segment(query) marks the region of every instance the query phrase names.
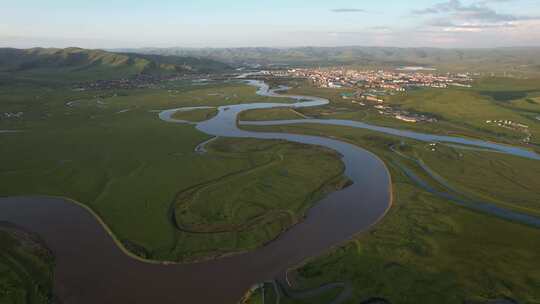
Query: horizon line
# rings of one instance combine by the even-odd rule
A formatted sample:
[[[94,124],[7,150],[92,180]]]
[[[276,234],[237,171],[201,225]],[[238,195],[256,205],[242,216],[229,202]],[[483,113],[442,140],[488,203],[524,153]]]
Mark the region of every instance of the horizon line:
[[[213,49],[217,50],[222,49],[290,49],[315,48],[382,48],[390,49],[388,48],[401,49],[428,49],[451,50],[477,50],[522,48],[522,49],[531,48],[540,49],[540,45],[525,45],[481,47],[448,47],[426,46],[388,46],[366,45],[356,45],[351,45],[318,46],[313,45],[295,46],[244,46],[230,47],[208,46],[195,47],[193,46],[169,46],[165,47],[155,46],[128,47],[96,48],[92,48],[77,46],[76,45],[63,47],[53,46],[39,46],[27,47],[5,46],[0,46],[0,49],[16,49],[20,50],[43,49],[67,49],[74,48],[78,49],[112,51],[131,50],[158,49],[191,49],[195,50],[202,49]]]

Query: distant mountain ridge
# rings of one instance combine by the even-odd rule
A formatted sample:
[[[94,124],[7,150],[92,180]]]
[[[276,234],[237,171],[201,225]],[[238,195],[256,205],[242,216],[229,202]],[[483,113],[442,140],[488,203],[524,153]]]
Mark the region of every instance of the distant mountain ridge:
[[[115,79],[136,77],[140,75],[162,76],[218,72],[230,70],[234,67],[250,65],[277,66],[283,65],[296,66],[328,66],[347,65],[368,66],[372,68],[394,66],[430,66],[445,71],[502,72],[540,75],[540,47],[525,48],[462,49],[412,48],[380,47],[352,47],[257,48],[156,48],[107,50],[93,50],[77,48],[42,48],[24,49],[0,48],[0,78],[9,80],[20,79],[59,81],[85,81]]]
[[[67,48],[63,49],[49,48],[17,49],[9,48],[0,48],[0,73],[17,77],[39,78],[44,77],[76,79],[102,79],[125,78],[141,75],[167,75],[197,73],[209,73],[228,69],[229,65],[213,60],[188,57],[134,54],[136,53],[117,53],[100,50],[92,50],[77,48]]]
[[[421,48],[374,47],[349,46],[351,47],[314,47],[280,48],[204,48],[197,49],[183,48],[161,48],[124,49],[125,52],[136,52],[148,54],[186,56],[211,59],[233,64],[286,64],[309,65],[365,64],[402,65],[424,65],[448,67],[464,67],[475,65],[486,68],[492,67],[496,65],[501,68],[523,66],[540,71],[540,47],[526,47],[482,49],[455,49]]]

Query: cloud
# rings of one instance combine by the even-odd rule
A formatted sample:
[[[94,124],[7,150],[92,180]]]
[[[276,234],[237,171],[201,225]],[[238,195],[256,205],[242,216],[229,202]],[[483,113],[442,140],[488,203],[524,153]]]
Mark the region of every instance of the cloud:
[[[499,13],[493,9],[487,6],[487,3],[498,2],[507,2],[513,0],[490,0],[468,5],[464,5],[460,0],[451,0],[439,3],[427,8],[419,10],[413,10],[413,14],[419,15],[438,14],[447,14],[456,19],[467,20],[473,20],[489,22],[503,22],[538,19],[536,16],[524,16]]]
[[[417,10],[413,10],[413,14],[421,15],[428,14],[434,14],[439,13],[439,10],[435,8],[431,7],[429,8],[428,8]]]
[[[539,16],[528,16],[500,13],[496,11],[487,5],[488,3],[503,2],[509,2],[514,0],[485,0],[467,5],[463,4],[460,0],[448,0],[420,10],[415,10],[411,13],[415,15],[420,15],[437,16],[427,21],[425,25],[447,32],[479,32],[487,29],[508,28],[515,27],[515,23],[522,21],[535,20],[540,20]]]
[[[434,19],[427,22],[426,25],[434,27],[453,28],[481,29],[494,28],[506,28],[515,27],[515,22],[490,23],[466,22],[461,23],[457,24],[447,19]]]
[[[332,9],[331,12],[338,13],[364,13],[367,11],[363,9],[353,8],[338,8],[336,9]]]
[[[442,30],[444,31],[449,32],[479,32],[483,31],[487,29],[492,29],[513,28],[517,26],[509,22],[509,24],[467,24],[457,25],[446,27]]]

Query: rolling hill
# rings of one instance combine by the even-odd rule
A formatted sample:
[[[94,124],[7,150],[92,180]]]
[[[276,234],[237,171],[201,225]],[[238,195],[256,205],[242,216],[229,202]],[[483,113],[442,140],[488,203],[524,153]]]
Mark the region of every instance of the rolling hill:
[[[0,73],[4,78],[23,79],[72,80],[80,81],[102,79],[113,79],[134,77],[138,75],[167,75],[216,72],[228,69],[226,64],[209,59],[201,59],[189,57],[150,55],[145,55],[130,53],[116,53],[99,50],[91,50],[78,48],[52,49],[39,48],[25,49],[1,48],[0,53]]]
[[[150,54],[184,56],[192,56],[211,59],[233,64],[248,64],[277,65],[281,64],[290,65],[305,65],[309,66],[318,65],[365,65],[382,66],[423,65],[433,66],[446,70],[467,70],[487,72],[494,71],[512,71],[521,70],[531,72],[540,72],[540,48],[529,47],[517,48],[467,49],[413,48],[381,47],[369,47],[351,46],[349,47],[311,47],[289,48],[204,48],[200,49],[180,48],[166,48],[126,49],[125,52],[136,52]]]

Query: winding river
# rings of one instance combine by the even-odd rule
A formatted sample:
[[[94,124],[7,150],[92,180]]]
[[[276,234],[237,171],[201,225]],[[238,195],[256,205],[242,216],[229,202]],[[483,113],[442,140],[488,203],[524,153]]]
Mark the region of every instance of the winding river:
[[[55,292],[63,303],[235,303],[253,284],[275,278],[291,267],[310,257],[314,257],[364,231],[379,221],[391,206],[391,180],[384,163],[372,153],[351,144],[328,138],[294,134],[254,132],[239,129],[237,125],[238,114],[244,110],[280,107],[309,107],[327,104],[328,100],[316,97],[279,95],[261,81],[249,81],[257,87],[260,95],[287,97],[297,100],[292,104],[264,103],[245,104],[219,107],[218,115],[207,121],[197,123],[196,128],[210,135],[222,137],[246,137],[262,139],[277,139],[306,144],[323,146],[339,152],[345,165],[345,174],[355,183],[344,189],[330,194],[310,209],[304,221],[296,225],[266,246],[247,253],[205,262],[184,265],[151,263],[131,257],[118,247],[106,228],[88,209],[64,199],[39,197],[0,198],[0,221],[8,221],[40,234],[56,255]],[[481,147],[540,160],[538,155],[526,150],[507,146],[450,137],[438,138],[439,140]],[[165,121],[175,123],[186,123],[172,118],[172,114],[179,109],[160,112],[159,117]],[[335,124],[341,125],[343,121],[301,120],[307,122]],[[412,132],[395,130],[399,136],[413,136]],[[265,124],[288,123],[282,120]],[[379,131],[390,133],[392,129],[385,128]],[[432,136],[424,140],[437,140]]]

